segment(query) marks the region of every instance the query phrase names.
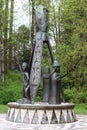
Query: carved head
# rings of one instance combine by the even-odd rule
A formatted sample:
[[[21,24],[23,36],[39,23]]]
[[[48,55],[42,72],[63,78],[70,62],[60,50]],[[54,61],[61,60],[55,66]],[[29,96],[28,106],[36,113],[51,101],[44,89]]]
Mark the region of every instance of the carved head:
[[[45,74],[49,74],[50,72],[50,67],[48,66],[46,66],[44,72]]]
[[[38,12],[42,15],[47,15],[48,11],[48,10],[45,6],[41,5],[39,5],[36,10],[36,12]]]
[[[57,59],[55,57],[53,64],[53,68],[54,68],[56,72],[60,72],[60,66]]]
[[[25,71],[27,70],[28,66],[29,65],[25,62],[23,62],[22,65],[22,70]]]

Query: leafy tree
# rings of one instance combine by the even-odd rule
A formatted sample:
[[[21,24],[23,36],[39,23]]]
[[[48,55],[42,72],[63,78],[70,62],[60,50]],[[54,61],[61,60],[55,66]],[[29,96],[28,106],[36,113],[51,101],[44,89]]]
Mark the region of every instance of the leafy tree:
[[[8,17],[9,12],[8,14],[9,8],[8,9],[9,4],[9,0],[5,0],[5,7],[4,12],[3,25],[3,29],[4,43],[4,68],[5,66],[4,71],[7,72],[7,56],[8,42],[8,19],[9,15]]]
[[[0,45],[2,42],[2,35],[3,27],[2,29],[3,21],[3,14],[2,16],[3,12],[3,0],[1,0],[0,5]]]
[[[73,0],[62,0],[60,5],[60,9],[61,25],[62,30],[61,31],[61,44],[59,45],[56,53],[60,60],[62,64],[62,69],[63,67],[62,73],[66,71],[67,72],[69,73],[67,78],[67,82],[68,82],[67,86],[72,87],[76,87],[80,92],[83,88],[84,91],[86,89],[87,79],[86,70],[87,62],[86,57],[87,59],[87,46],[86,48],[87,42],[86,36],[87,34],[87,23],[86,25],[87,17],[87,2],[84,0],[77,1]],[[64,69],[65,67],[65,71]]]
[[[12,67],[12,60],[13,52],[12,54],[13,47],[12,49],[13,39],[12,38],[13,34],[12,36],[13,32],[13,19],[14,5],[14,0],[9,1],[11,2],[10,13],[10,21],[9,25],[10,23],[9,27],[10,25],[9,30],[9,49],[8,47],[9,51],[9,57],[8,55],[9,59],[8,62],[9,66],[8,66],[11,71]]]
[[[29,30],[25,25],[21,25],[18,29],[16,33],[14,34],[16,42],[14,45],[15,51],[15,57],[16,59],[14,60],[19,60],[20,64],[24,61],[28,63],[29,63],[30,58],[31,54],[31,45],[29,43]]]
[[[3,56],[4,54],[3,60],[4,58],[4,72],[7,72],[8,68],[12,69],[11,68],[12,64],[11,66],[12,60],[12,49],[11,45],[12,41],[11,38],[12,40],[12,35],[13,21],[13,12],[14,0],[8,1],[10,0],[2,0],[0,4],[1,6],[0,7],[1,23],[0,21],[1,25],[0,26],[1,30],[0,28],[1,34],[0,32],[1,38],[1,43],[3,43],[3,54],[4,52]],[[9,2],[11,2],[11,7],[9,6]],[[10,15],[9,13],[10,11]]]

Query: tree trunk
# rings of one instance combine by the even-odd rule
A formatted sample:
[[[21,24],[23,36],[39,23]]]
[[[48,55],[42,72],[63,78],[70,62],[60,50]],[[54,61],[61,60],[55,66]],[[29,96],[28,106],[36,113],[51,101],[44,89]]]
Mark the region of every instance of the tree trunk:
[[[8,62],[9,66],[10,71],[12,68],[12,49],[13,51],[12,46],[12,38],[13,28],[12,30],[13,26],[13,16],[14,4],[14,0],[11,0],[11,4],[10,13],[10,24],[9,37],[9,62],[8,60],[9,64]]]
[[[7,71],[7,58],[8,44],[8,6],[9,0],[5,0],[5,4],[4,17],[4,25],[3,23],[4,27],[3,26],[4,30],[3,29],[4,33],[4,69],[6,73]]]
[[[60,20],[60,8],[59,6],[58,13],[58,40],[59,44],[61,42],[61,38],[60,38],[61,36],[60,31],[61,33],[60,29],[61,31],[60,27],[61,29]]]
[[[3,51],[4,53],[3,48],[4,43],[3,40],[3,22],[4,24],[3,19],[3,14],[4,10],[3,12],[4,1],[2,0],[1,0],[0,5],[0,76],[3,82],[4,80],[4,55]]]

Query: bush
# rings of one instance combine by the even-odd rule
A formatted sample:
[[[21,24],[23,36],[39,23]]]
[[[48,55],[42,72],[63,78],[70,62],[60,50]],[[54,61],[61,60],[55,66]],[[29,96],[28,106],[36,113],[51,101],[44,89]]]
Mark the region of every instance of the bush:
[[[79,92],[76,88],[72,88],[70,89],[66,89],[64,90],[65,98],[66,103],[67,102],[80,103],[86,103],[87,101],[87,92],[81,91]]]
[[[64,90],[65,97],[65,101],[68,102],[77,102],[76,94],[77,92],[76,88],[68,89],[70,88]]]
[[[0,104],[7,104],[9,102],[14,102],[18,100],[20,97],[21,99],[22,94],[21,90],[22,92],[22,75],[18,72],[13,73],[15,72],[10,72],[6,75],[5,80],[3,87],[1,84],[0,87]]]
[[[81,91],[83,92],[79,92],[78,95],[77,99],[78,97],[78,103],[87,103],[87,92]]]
[[[10,89],[4,89],[1,91],[0,92],[0,104],[7,104],[9,102],[14,102],[18,100],[16,99],[18,99],[22,96],[20,94],[16,89],[15,91],[15,87],[14,89],[10,90],[12,89],[8,90]]]

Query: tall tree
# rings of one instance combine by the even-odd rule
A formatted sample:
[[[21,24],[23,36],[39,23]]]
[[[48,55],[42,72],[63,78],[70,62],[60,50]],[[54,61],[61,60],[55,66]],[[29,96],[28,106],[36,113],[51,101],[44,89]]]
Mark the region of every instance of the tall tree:
[[[3,36],[3,24],[4,20],[3,22],[4,11],[4,7],[3,9],[4,5],[4,0],[1,0],[0,5],[0,75],[3,81],[4,81],[4,60],[3,51],[4,53],[3,48],[3,43],[4,45]]]
[[[2,29],[3,25],[3,7],[4,3],[3,0],[1,0],[0,5],[0,44],[2,43],[2,39],[3,27]]]
[[[9,29],[10,27],[9,32],[9,54],[8,58],[9,56],[9,62],[8,60],[9,64],[8,62],[9,66],[9,69],[12,69],[12,41],[13,27],[13,19],[14,5],[14,0],[9,1],[11,2],[10,13],[10,25]]]
[[[19,62],[21,63],[25,61],[25,62],[29,63],[31,53],[30,49],[31,50],[29,43],[29,30],[25,25],[21,25],[18,29],[16,33],[14,34],[16,38],[15,42],[16,41],[17,42],[13,45],[15,45],[15,50],[16,60],[21,60]]]
[[[70,69],[75,70],[70,73],[68,79],[69,86],[73,86],[77,87],[78,90],[84,89],[87,83],[86,78],[87,80],[86,70],[87,62],[86,57],[87,59],[87,46],[86,48],[87,42],[87,24],[86,25],[87,17],[87,2],[86,0],[82,0],[78,1],[74,0],[70,1],[71,0],[62,0],[61,3],[60,7],[61,27],[62,28],[61,33],[62,41],[62,45],[59,46],[61,47],[57,49],[57,52],[60,56],[61,54],[61,61],[63,62],[64,66],[66,66],[68,72]],[[63,57],[64,55],[64,59]]]
[[[51,36],[56,46],[56,49],[58,45],[56,45],[60,43],[60,12],[59,1],[53,0],[51,0],[51,6],[50,13],[51,11],[50,16],[50,30]]]
[[[7,72],[7,57],[8,43],[8,19],[9,15],[8,17],[9,12],[8,14],[9,7],[8,9],[9,4],[9,0],[5,0],[4,2],[5,6],[4,4],[5,7],[4,12],[4,18],[3,23],[4,21],[3,28],[4,33],[3,31],[4,35],[4,65],[5,69],[4,67],[5,72]]]

